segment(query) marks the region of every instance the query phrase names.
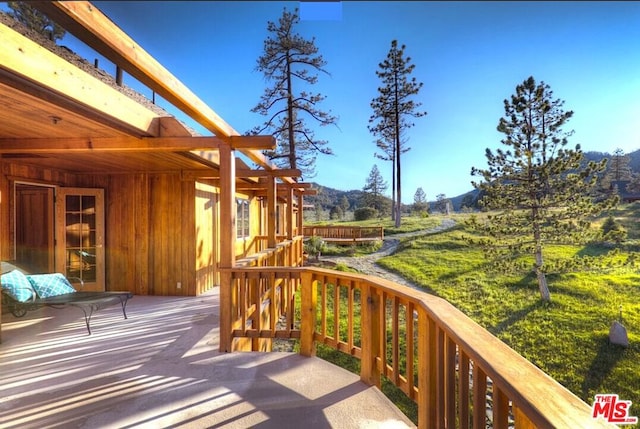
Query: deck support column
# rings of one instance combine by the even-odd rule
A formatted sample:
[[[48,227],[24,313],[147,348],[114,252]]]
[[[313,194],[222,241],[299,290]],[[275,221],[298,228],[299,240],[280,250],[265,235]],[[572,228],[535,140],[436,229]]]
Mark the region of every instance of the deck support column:
[[[220,265],[222,269],[220,275],[220,347],[220,352],[232,352],[232,322],[233,318],[232,309],[237,307],[237,293],[233,287],[230,271],[224,268],[232,268],[235,264],[236,216],[237,211],[235,197],[235,152],[223,144],[219,150],[220,162]]]
[[[298,214],[297,219],[298,233],[299,235],[303,235],[304,217],[304,194],[299,192],[298,197]]]
[[[293,188],[288,188],[287,197],[287,215],[286,219],[287,227],[287,239],[289,240],[293,239],[294,233],[294,192]]]
[[[277,192],[276,177],[270,174],[267,178],[267,212],[268,216],[267,235],[267,248],[275,248],[277,244],[276,231]]]

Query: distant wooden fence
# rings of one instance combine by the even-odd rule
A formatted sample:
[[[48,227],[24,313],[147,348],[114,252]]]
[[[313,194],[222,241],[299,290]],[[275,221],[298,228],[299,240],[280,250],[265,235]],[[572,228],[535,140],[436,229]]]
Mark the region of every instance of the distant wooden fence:
[[[370,242],[384,239],[384,227],[340,226],[304,226],[303,231],[304,237],[307,238],[314,236],[321,237],[327,242],[338,244],[355,244],[365,242]]]

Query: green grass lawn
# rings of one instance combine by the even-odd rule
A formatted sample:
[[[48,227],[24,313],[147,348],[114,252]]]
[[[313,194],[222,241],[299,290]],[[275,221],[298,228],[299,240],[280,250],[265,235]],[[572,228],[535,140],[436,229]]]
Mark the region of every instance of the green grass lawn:
[[[632,415],[640,417],[640,271],[636,268],[609,268],[550,275],[548,279],[551,295],[551,303],[543,303],[540,299],[535,275],[508,275],[488,271],[482,251],[469,245],[463,236],[470,234],[461,223],[465,215],[458,215],[458,225],[451,230],[404,241],[396,254],[379,260],[380,265],[401,275],[429,291],[446,299],[589,404],[596,393],[617,393],[621,399],[633,401]],[[634,204],[621,207],[611,214],[624,225],[629,234],[628,240],[619,247],[620,253],[611,260],[624,258],[640,249],[639,205]],[[604,254],[610,251],[611,247],[590,245],[588,249],[563,245],[549,250],[549,258],[586,254]],[[632,344],[627,349],[609,344],[608,335],[610,324],[621,316]],[[593,223],[596,227],[603,218]]]

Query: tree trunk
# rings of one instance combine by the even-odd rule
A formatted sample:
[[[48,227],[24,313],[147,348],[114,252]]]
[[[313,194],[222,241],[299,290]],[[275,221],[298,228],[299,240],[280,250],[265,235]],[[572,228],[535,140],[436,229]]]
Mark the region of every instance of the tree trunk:
[[[287,104],[288,126],[289,152],[289,164],[291,169],[297,169],[297,161],[295,143],[294,125],[293,110],[293,96],[292,89],[291,68],[291,64],[289,55],[287,52],[287,62],[286,66],[287,78],[287,87],[288,95]]]
[[[542,268],[543,263],[542,250],[540,247],[537,247],[535,256],[536,260],[535,270],[538,282],[540,294],[543,301],[550,301],[550,292],[548,286],[546,277]]]
[[[395,157],[394,162],[396,166],[396,203],[395,212],[396,210],[395,227],[398,228],[401,226],[401,168],[400,157],[401,149],[400,130],[399,93],[397,72],[395,76],[394,88],[395,98],[394,102],[395,114]]]
[[[392,199],[391,216],[391,220],[395,222],[396,216],[396,209],[395,211],[396,203],[396,175],[395,170],[396,172],[395,157],[395,142],[393,151],[394,155],[392,157]]]

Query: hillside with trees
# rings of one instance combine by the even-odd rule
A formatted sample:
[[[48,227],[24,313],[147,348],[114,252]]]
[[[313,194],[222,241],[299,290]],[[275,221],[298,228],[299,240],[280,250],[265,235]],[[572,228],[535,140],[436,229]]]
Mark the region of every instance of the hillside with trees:
[[[312,187],[318,191],[318,195],[305,197],[304,202],[308,210],[319,205],[326,214],[326,218],[333,207],[340,205],[343,199],[347,200],[349,204],[346,211],[351,212],[360,207],[365,192],[362,190],[367,183],[363,177],[363,187],[355,190],[340,190],[324,186],[318,183],[314,182]],[[465,210],[465,207],[477,208],[478,199],[480,192],[471,186],[471,176],[460,179],[469,183],[469,192],[447,198],[453,210],[457,212]],[[584,152],[583,164],[592,161],[597,163],[608,158],[607,169],[600,180],[601,186],[606,187],[609,179],[605,176],[609,175],[615,177],[616,163],[616,149],[610,153],[594,151]],[[639,182],[640,172],[640,149],[629,153],[619,155],[627,165],[632,182]],[[434,199],[426,203],[431,211],[437,206],[438,201]],[[403,213],[410,213],[413,204],[403,204]],[[390,207],[392,203],[391,198],[384,197]],[[406,190],[410,195],[414,195],[417,190]]]

